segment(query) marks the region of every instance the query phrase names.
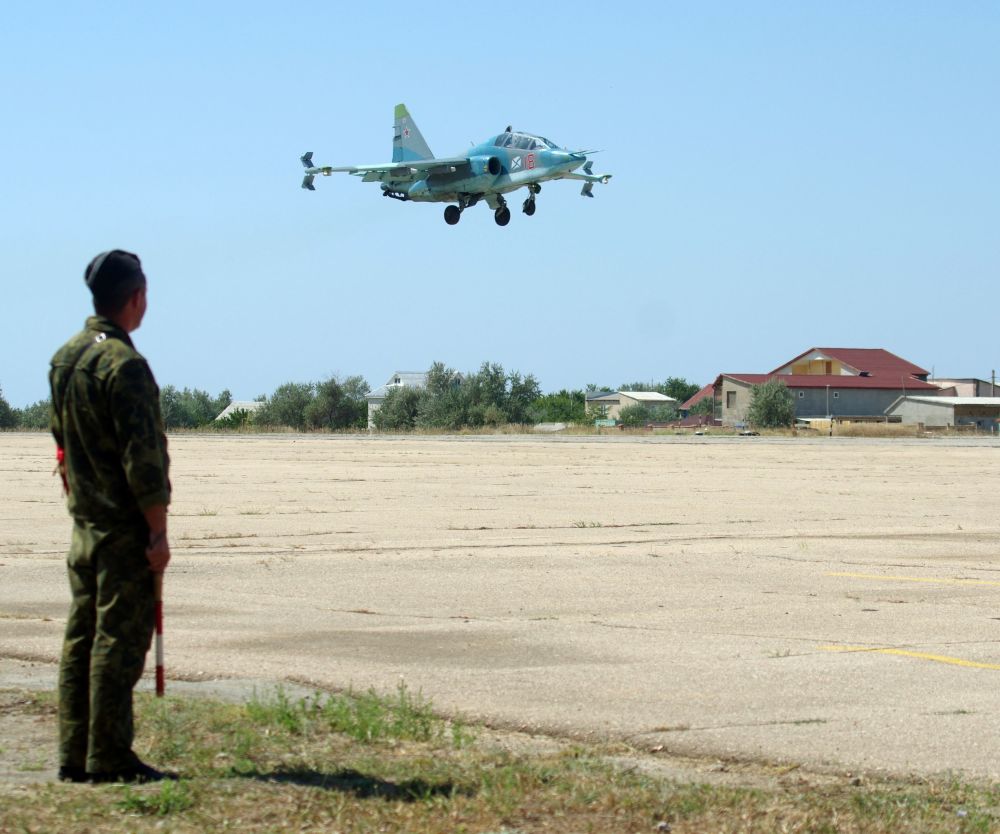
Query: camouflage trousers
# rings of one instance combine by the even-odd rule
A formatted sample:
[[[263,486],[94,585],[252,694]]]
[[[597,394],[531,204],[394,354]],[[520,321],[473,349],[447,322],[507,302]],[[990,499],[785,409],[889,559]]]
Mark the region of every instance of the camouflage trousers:
[[[59,710],[60,764],[94,773],[128,769],[140,761],[132,751],[133,725],[132,692],[142,673],[154,628],[154,601],[153,578],[146,559],[147,526],[141,519],[131,526],[107,528],[76,520],[67,564],[72,598],[66,629],[59,675]]]

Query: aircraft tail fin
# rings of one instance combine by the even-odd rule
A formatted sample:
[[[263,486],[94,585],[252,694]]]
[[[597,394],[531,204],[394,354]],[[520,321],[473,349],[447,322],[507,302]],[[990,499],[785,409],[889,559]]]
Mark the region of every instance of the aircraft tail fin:
[[[396,105],[394,113],[394,129],[392,162],[430,159],[434,158],[433,154],[424,139],[404,104],[400,103]]]

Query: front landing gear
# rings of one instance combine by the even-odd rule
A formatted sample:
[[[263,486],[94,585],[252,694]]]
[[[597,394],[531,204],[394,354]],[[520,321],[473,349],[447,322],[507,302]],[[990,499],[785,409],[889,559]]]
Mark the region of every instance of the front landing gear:
[[[523,212],[528,216],[534,216],[536,209],[536,195],[540,193],[542,187],[537,183],[533,183],[528,186],[529,190],[529,196],[524,202],[522,208]]]

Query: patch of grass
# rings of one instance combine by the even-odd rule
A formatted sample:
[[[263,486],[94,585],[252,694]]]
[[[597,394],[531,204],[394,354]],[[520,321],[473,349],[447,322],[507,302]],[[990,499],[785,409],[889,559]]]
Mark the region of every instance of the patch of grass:
[[[0,792],[0,830],[78,834],[238,831],[242,834],[345,831],[427,834],[434,832],[652,832],[669,829],[676,834],[788,831],[839,834],[985,833],[1000,828],[1000,786],[964,784],[955,779],[921,782],[889,781],[855,784],[847,778],[812,780],[799,768],[793,781],[766,780],[767,789],[679,782],[659,775],[656,756],[582,744],[536,752],[488,737],[472,738],[464,728],[436,716],[429,701],[402,685],[387,697],[373,692],[293,698],[281,691],[240,704],[137,694],[137,751],[143,758],[182,773],[181,782],[131,787],[47,784]]]
[[[184,782],[167,781],[159,783],[157,791],[150,793],[125,786],[123,798],[116,803],[116,807],[126,814],[155,816],[164,817],[186,811],[194,805],[194,800],[189,789]]]
[[[247,716],[257,724],[271,727],[293,735],[305,735],[323,730],[340,733],[365,744],[383,741],[440,741],[449,735],[455,747],[468,743],[471,735],[466,727],[459,721],[447,723],[435,715],[430,702],[419,693],[412,693],[401,680],[393,697],[382,696],[372,690],[362,693],[349,692],[344,695],[315,696],[292,701],[280,686],[271,697],[264,699],[254,696],[246,705]]]
[[[20,765],[18,769],[22,772],[42,772],[48,768],[48,763],[45,758],[41,758],[32,762],[26,762]]]

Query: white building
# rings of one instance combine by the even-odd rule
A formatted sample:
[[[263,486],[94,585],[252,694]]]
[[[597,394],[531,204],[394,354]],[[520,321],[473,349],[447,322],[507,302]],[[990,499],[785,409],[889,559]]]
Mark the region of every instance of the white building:
[[[368,411],[368,430],[375,428],[373,418],[375,413],[383,404],[387,395],[392,388],[407,387],[422,388],[426,387],[428,376],[427,372],[406,372],[396,371],[387,382],[367,395]]]
[[[232,401],[215,419],[216,421],[225,419],[235,412],[240,411],[244,411],[251,414],[255,412],[264,405],[264,401]]]
[[[887,416],[900,418],[903,424],[912,425],[922,424],[927,427],[975,426],[980,430],[994,432],[1000,419],[1000,397],[908,396],[900,397],[884,411]]]
[[[595,418],[618,419],[623,408],[639,405],[649,408],[678,403],[676,399],[658,392],[644,391],[620,391],[616,392],[594,392],[586,397],[586,407],[588,415]]]

